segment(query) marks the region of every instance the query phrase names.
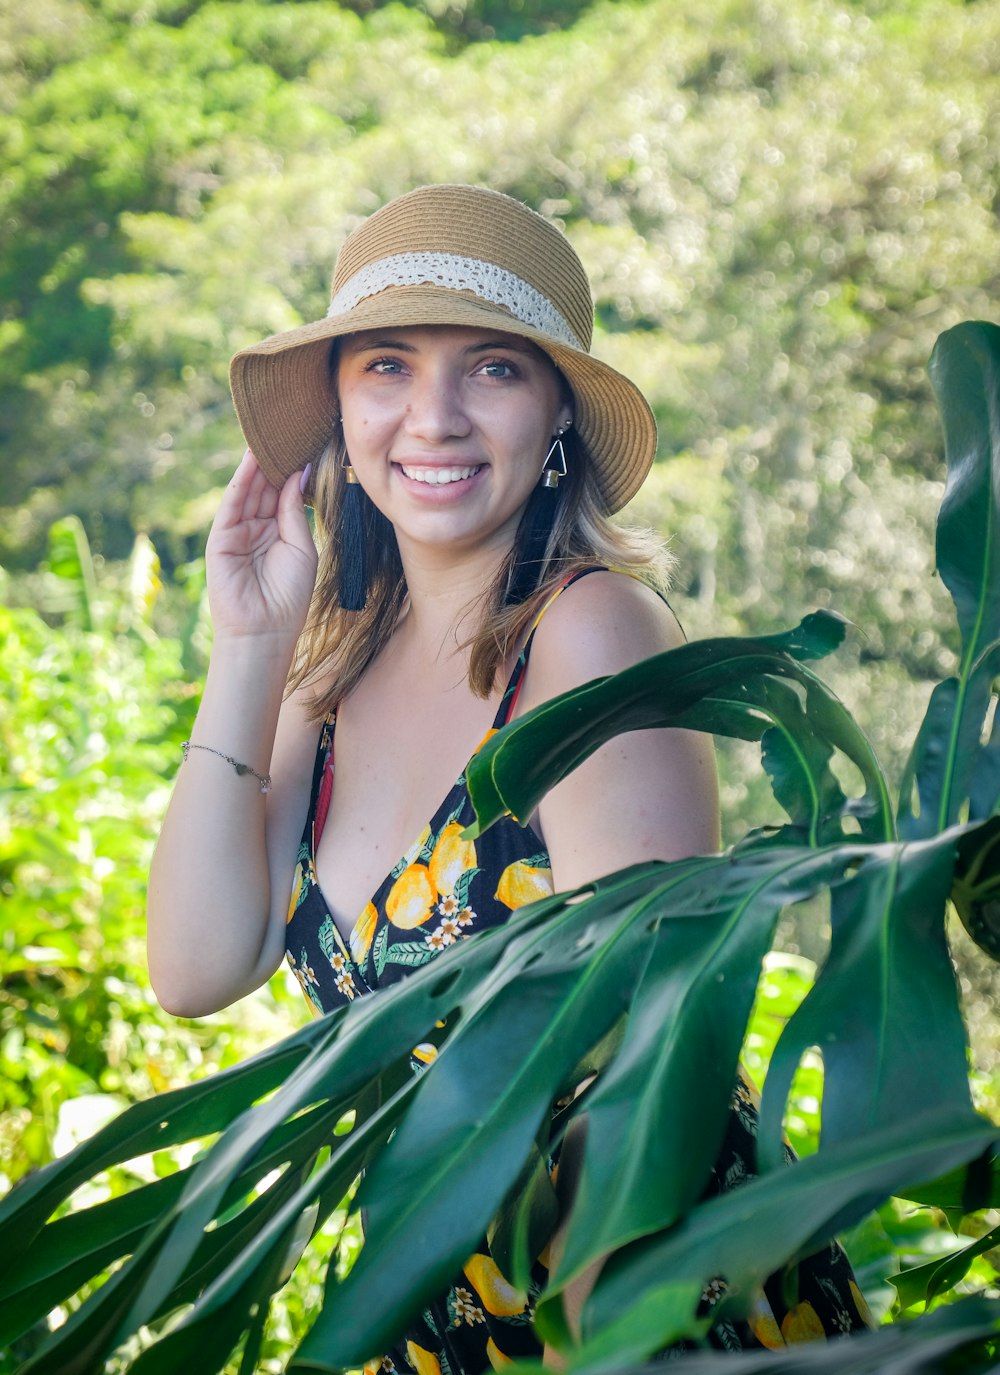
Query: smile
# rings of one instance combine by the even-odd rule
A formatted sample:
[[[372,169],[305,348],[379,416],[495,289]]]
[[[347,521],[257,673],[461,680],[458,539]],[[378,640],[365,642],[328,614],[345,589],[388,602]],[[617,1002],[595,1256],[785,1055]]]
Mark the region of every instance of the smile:
[[[461,467],[443,468],[409,467],[400,464],[402,473],[409,479],[431,485],[440,485],[458,482],[468,479],[478,473],[483,465],[477,465]]]

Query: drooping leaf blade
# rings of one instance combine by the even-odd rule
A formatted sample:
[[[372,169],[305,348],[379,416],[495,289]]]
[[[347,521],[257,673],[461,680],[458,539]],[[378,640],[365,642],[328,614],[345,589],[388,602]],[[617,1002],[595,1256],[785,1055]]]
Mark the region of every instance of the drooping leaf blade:
[[[910,786],[902,790],[900,816],[906,837],[923,838],[956,822],[971,789],[982,795],[975,778],[980,750],[980,735],[997,666],[996,644],[1000,638],[1000,328],[987,322],[965,322],[939,336],[932,357],[929,371],[943,421],[948,477],[937,526],[936,550],[938,570],[954,601],[963,647],[958,675],[934,694],[907,769],[907,779],[916,779],[917,807],[912,806]]]
[[[919,844],[871,847],[853,876],[832,889],[832,935],[830,951],[814,985],[778,1039],[763,1092],[759,1152],[762,1165],[781,1168],[780,1121],[796,1067],[807,1047],[818,1045],[825,1062],[822,1145],[858,1137],[901,1119],[924,1098],[951,1112],[957,1122],[972,1113],[966,1074],[967,1041],[944,928],[945,903],[952,881],[956,837],[948,834]]]
[[[852,850],[767,849],[729,856],[661,897],[660,908],[670,904],[656,924],[653,953],[632,999],[622,1050],[588,1095],[586,1146],[564,1250],[549,1296],[598,1258],[644,1235],[670,1226],[697,1201],[717,1154],[736,1085],[739,1055],[764,958],[783,907],[811,893],[818,882],[837,882],[855,854]]]
[[[853,760],[864,778],[866,794],[880,818],[881,835],[892,835],[893,828],[886,784],[868,741],[837,698],[798,660],[830,645],[817,628],[842,636],[843,622],[816,612],[794,630],[779,636],[696,641],[647,660],[610,678],[598,679],[534,709],[493,736],[471,761],[468,772],[469,789],[479,823],[467,832],[474,836],[508,812],[516,816],[530,816],[545,793],[610,738],[625,731],[671,726],[718,731],[727,723],[743,738],[757,738],[775,719],[761,705],[762,681],[768,677],[796,682],[806,690],[808,735],[820,732]]]
[[[943,1257],[939,1256],[929,1262],[902,1270],[899,1274],[888,1277],[897,1291],[900,1305],[905,1308],[919,1302],[930,1302],[944,1290],[952,1288],[964,1279],[975,1259],[1000,1243],[1000,1225],[987,1231],[975,1240]]]
[[[681,1337],[704,1330],[717,1317],[746,1311],[759,1284],[790,1260],[815,1250],[849,1218],[856,1218],[913,1179],[930,1178],[977,1155],[997,1139],[998,1129],[980,1118],[956,1124],[950,1114],[930,1110],[921,1117],[904,1119],[860,1140],[839,1142],[796,1164],[770,1172],[700,1206],[664,1235],[645,1240],[610,1259],[583,1311],[585,1344],[572,1361],[573,1372],[610,1373],[642,1360]],[[715,1276],[726,1276],[728,1295],[710,1316],[696,1317],[704,1285]]]

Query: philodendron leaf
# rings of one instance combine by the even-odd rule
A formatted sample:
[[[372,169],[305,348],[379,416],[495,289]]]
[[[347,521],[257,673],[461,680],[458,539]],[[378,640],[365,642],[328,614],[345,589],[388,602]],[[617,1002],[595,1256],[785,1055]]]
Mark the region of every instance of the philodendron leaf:
[[[257,1060],[210,1081],[217,1094],[211,1099],[203,1083],[137,1106],[22,1188],[16,1188],[0,1205],[0,1223],[18,1237],[15,1257],[32,1263],[32,1242],[40,1224],[81,1182],[109,1164],[161,1146],[167,1136],[180,1141],[229,1124],[219,1141],[189,1170],[182,1191],[149,1221],[126,1263],[74,1313],[53,1337],[44,1355],[52,1372],[91,1371],[114,1351],[122,1339],[156,1318],[200,1263],[207,1230],[218,1223],[237,1180],[245,1177],[253,1161],[264,1161],[292,1118],[299,1122],[296,1143],[312,1131],[311,1105],[325,1102],[334,1117],[363,1100],[381,1077],[395,1078],[399,1065],[408,1066],[410,1051],[442,1015],[447,1016],[496,960],[500,949],[530,918],[505,930],[484,933],[452,960],[446,951],[437,962],[378,999],[366,999],[303,1029]],[[76,1255],[66,1254],[65,1265],[74,1266],[93,1245],[90,1235],[81,1235]],[[248,1109],[247,1103],[270,1091],[272,1096]],[[368,1163],[369,1150],[354,1170]]]
[[[165,1147],[196,1140],[225,1128],[255,1101],[279,1086],[312,1049],[336,1032],[334,1020],[312,1023],[255,1057],[213,1077],[134,1105],[73,1151],[21,1180],[0,1203],[0,1276],[23,1264],[26,1249],[46,1219],[83,1183],[109,1167]]]
[[[943,1257],[939,1256],[930,1262],[903,1270],[899,1274],[889,1276],[890,1281],[896,1289],[901,1307],[905,1308],[919,1302],[930,1302],[942,1292],[955,1286],[965,1277],[975,1259],[1000,1244],[1000,1226],[996,1226],[966,1246],[961,1247]]]
[[[951,896],[965,929],[976,944],[995,960],[1000,961],[1000,818],[992,817],[980,825],[967,828],[958,839],[956,871]]]
[[[924,837],[957,822],[974,781],[982,727],[997,663],[995,650],[1000,634],[1000,327],[984,322],[967,322],[940,335],[932,355],[930,373],[943,420],[948,473],[946,489],[938,520],[936,550],[938,570],[954,601],[962,639],[959,674],[935,693],[917,740],[906,777],[916,779],[918,798],[914,808],[909,785],[901,791],[901,819],[906,837]]]
[[[117,1259],[133,1253],[152,1226],[177,1199],[187,1182],[190,1166],[164,1178],[59,1218],[44,1227],[17,1267],[0,1285],[0,1346],[10,1342]],[[332,1136],[336,1117],[318,1106],[275,1133],[267,1152],[259,1156],[234,1178],[220,1205],[221,1213],[244,1201],[261,1179],[290,1160],[309,1161]],[[208,1234],[211,1242],[225,1241],[225,1225]]]
[[[854,1138],[907,1117],[921,1100],[931,1102],[961,1118],[971,1110],[966,1071],[967,1044],[954,972],[945,937],[945,903],[951,886],[957,836],[951,834],[920,843],[870,847],[854,874],[832,889],[832,933],[830,951],[814,985],[785,1028],[772,1056],[762,1101],[759,1157],[763,1166],[781,1167],[780,1121],[795,1069],[807,1047],[819,1046],[825,1062],[822,1145]]]
[[[675,1223],[699,1198],[718,1153],[736,1086],[738,1059],[765,956],[781,909],[840,877],[857,855],[845,847],[818,853],[790,847],[720,857],[717,867],[698,873],[666,895],[670,902],[650,900],[652,953],[633,996],[621,1051],[587,1096],[587,1127],[581,1172],[560,1262],[538,1313],[540,1327],[551,1340],[560,1340],[559,1314],[550,1303],[567,1282],[604,1254]]]
[[[999,1129],[970,1112],[959,1121],[931,1106],[923,1116],[911,1114],[865,1138],[837,1143],[796,1164],[768,1173],[697,1207],[666,1233],[637,1243],[609,1259],[583,1312],[584,1346],[572,1356],[569,1369],[593,1375],[622,1371],[682,1337],[702,1334],[715,1319],[747,1312],[761,1283],[791,1260],[816,1250],[848,1219],[854,1220],[913,1179],[933,1177],[976,1156],[997,1139]],[[719,1276],[725,1279],[726,1295],[710,1315],[697,1316],[705,1284]]]
[[[930,363],[930,375],[944,424],[948,478],[937,527],[936,553],[938,570],[954,601],[962,637],[963,661],[971,666],[989,644],[1000,639],[1000,359],[1000,326],[985,322],[965,322],[943,333],[936,343]]]
[[[370,1154],[372,1143],[380,1143],[398,1122],[417,1085],[412,1078],[361,1126],[337,1140],[328,1160],[314,1172],[290,1172],[282,1195],[243,1246],[230,1255],[208,1276],[192,1308],[134,1363],[135,1375],[173,1375],[209,1351],[216,1353],[208,1369],[221,1368],[242,1333],[253,1326],[255,1312],[267,1305],[280,1283],[289,1245],[303,1218],[312,1217],[314,1227],[321,1225],[342,1198]]]
[[[536,708],[491,737],[470,763],[467,782],[479,823],[468,832],[476,835],[506,813],[529,817],[545,793],[609,739],[625,731],[670,726],[737,734],[742,738],[757,738],[775,722],[775,711],[785,704],[776,694],[769,703],[762,680],[777,679],[798,684],[804,691],[805,710],[781,722],[783,730],[809,736],[800,747],[803,762],[812,759],[816,734],[845,752],[864,777],[866,794],[880,818],[879,836],[892,835],[893,827],[885,782],[867,739],[835,697],[799,660],[826,652],[843,635],[843,621],[818,611],[787,634],[753,639],[723,639],[694,642],[649,659],[609,678],[598,679]],[[811,827],[818,834],[818,814]]]
[[[991,1148],[981,1157],[936,1179],[919,1184],[914,1181],[901,1196],[908,1201],[940,1209],[949,1215],[955,1223],[968,1213],[1000,1206],[1000,1153]]]
[[[831,823],[836,824],[845,813],[847,800],[830,766],[833,748],[811,725],[796,692],[778,679],[767,679],[761,684],[770,701],[780,696],[784,701],[780,719],[783,724],[770,727],[761,738],[762,764],[770,777],[774,794],[793,822],[804,830],[810,844],[815,845],[841,837],[831,833]]]
[[[852,1334],[849,1340],[807,1341],[766,1352],[696,1351],[677,1355],[672,1361],[680,1375],[945,1375],[995,1375],[997,1368],[996,1344],[1000,1338],[1000,1299],[974,1297],[953,1303],[917,1318],[906,1318],[870,1332]],[[657,1361],[641,1368],[618,1366],[616,1375],[656,1375],[662,1364]]]
[[[366,1243],[345,1281],[328,1289],[325,1305],[297,1355],[303,1364],[322,1358],[349,1369],[380,1353],[397,1338],[407,1321],[452,1281],[475,1250],[524,1165],[552,1103],[569,1086],[570,1075],[620,1018],[651,950],[641,901],[668,869],[684,875],[711,861],[691,860],[673,866],[646,864],[599,881],[590,897],[570,893],[534,905],[544,917],[507,943],[503,960],[463,1006],[462,1017],[435,1060],[408,1115],[362,1183],[357,1202],[366,1209]]]

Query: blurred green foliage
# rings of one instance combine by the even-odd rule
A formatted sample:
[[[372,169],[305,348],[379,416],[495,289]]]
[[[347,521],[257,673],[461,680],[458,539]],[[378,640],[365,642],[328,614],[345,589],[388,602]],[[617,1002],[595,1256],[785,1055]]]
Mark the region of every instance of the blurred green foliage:
[[[228,1064],[302,1015],[281,981],[231,1015],[180,1025],[155,1008],[140,951],[145,875],[155,830],[194,708],[207,640],[199,557],[215,499],[242,448],[225,385],[228,356],[242,345],[325,312],[331,258],[347,230],[388,198],[426,180],[480,181],[523,198],[564,225],[591,274],[597,306],[596,352],[640,382],[659,416],[661,461],[631,514],[668,534],[681,561],[675,603],[690,635],[766,631],[813,606],[833,606],[858,624],[854,655],[829,675],[870,731],[891,775],[935,680],[954,662],[947,598],[926,570],[943,469],[925,365],[934,337],[962,317],[994,317],[1000,273],[1000,8],[945,0],[432,0],[424,4],[355,0],[38,0],[0,8],[0,564],[0,704],[0,1171],[14,1179],[122,1102]],[[822,915],[787,920],[788,961],[771,971],[747,1052],[762,1075],[770,1037],[822,953]],[[962,948],[958,959],[973,1024],[980,1100],[996,1107],[995,977]],[[734,746],[723,757],[723,802],[739,833],[766,787],[755,762]],[[948,1244],[926,1216],[884,1220],[871,1254]],[[792,1135],[804,1150],[815,1131],[816,1072],[804,1067]],[[286,1327],[319,1290],[315,1274],[275,1320]]]
[[[181,641],[157,637],[149,623],[157,585],[156,563],[147,544],[138,542],[124,586],[114,589],[99,584],[80,524],[68,518],[52,528],[48,569],[49,607],[60,606],[62,625],[53,629],[33,610],[0,608],[0,633],[5,647],[0,670],[0,887],[4,916],[0,939],[0,1174],[9,1180],[42,1163],[124,1103],[227,1065],[287,1025],[287,1012],[276,1007],[269,1026],[265,1007],[241,1030],[228,1017],[183,1025],[159,1011],[148,986],[142,940],[145,882],[151,849],[184,732],[192,720],[196,698],[183,670]]]

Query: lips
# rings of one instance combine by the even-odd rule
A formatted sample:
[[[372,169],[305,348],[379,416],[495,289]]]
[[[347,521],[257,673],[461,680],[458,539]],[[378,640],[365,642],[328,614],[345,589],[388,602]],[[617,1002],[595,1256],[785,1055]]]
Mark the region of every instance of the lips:
[[[476,465],[441,467],[423,467],[400,465],[400,470],[408,479],[430,485],[445,485],[466,480],[478,473],[483,465]]]

